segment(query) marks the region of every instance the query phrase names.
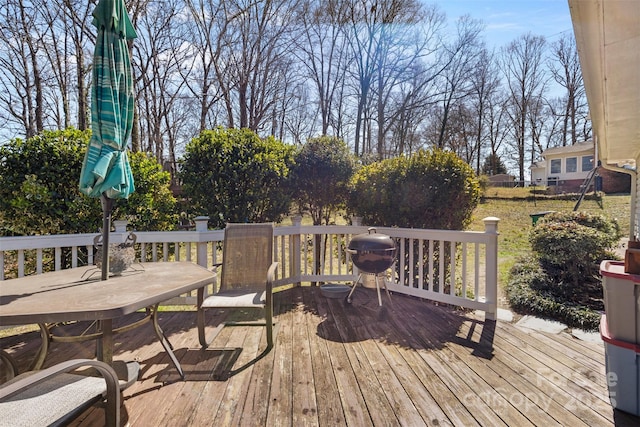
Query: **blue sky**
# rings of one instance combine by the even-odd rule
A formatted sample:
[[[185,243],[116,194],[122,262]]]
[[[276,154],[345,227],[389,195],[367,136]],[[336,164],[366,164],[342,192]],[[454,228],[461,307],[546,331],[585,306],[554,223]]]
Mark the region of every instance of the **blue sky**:
[[[530,32],[535,35],[541,35],[547,37],[548,42],[552,42],[563,32],[573,32],[569,8],[567,0],[433,0],[447,15],[447,20],[451,24],[460,16],[468,14],[473,18],[482,20],[485,25],[484,35],[489,47],[494,46],[498,48],[507,44],[521,35]]]

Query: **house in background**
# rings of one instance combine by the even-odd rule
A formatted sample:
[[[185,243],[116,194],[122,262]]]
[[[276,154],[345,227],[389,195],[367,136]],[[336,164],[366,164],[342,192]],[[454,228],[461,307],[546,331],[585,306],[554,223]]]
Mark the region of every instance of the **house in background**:
[[[601,168],[596,171],[595,150],[592,140],[574,145],[549,148],[542,153],[543,161],[534,162],[530,168],[531,174],[531,183],[537,185],[545,185],[553,189],[557,192],[573,193],[582,192],[583,186],[588,185],[587,192],[595,189],[609,193],[630,192],[630,177],[626,174]],[[589,182],[588,177],[597,172],[595,179]]]

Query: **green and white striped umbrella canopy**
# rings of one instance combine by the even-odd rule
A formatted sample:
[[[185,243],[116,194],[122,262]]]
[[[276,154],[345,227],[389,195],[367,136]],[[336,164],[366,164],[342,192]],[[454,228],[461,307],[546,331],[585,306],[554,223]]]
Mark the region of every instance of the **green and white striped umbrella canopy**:
[[[136,38],[137,35],[128,15],[123,0],[101,0],[93,13],[93,23],[98,29],[93,62],[93,80],[91,92],[91,111],[92,135],[83,163],[80,179],[80,192],[93,197],[105,196],[110,199],[125,199],[135,190],[133,177],[129,163],[126,149],[133,125],[134,103],[133,81],[127,40]]]

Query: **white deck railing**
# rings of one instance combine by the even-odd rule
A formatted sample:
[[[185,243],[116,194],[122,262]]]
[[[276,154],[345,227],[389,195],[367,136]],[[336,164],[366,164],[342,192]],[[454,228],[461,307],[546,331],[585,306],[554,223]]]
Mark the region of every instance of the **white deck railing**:
[[[391,236],[398,242],[399,251],[396,263],[387,273],[388,290],[471,309],[484,310],[488,319],[495,319],[497,308],[497,218],[485,218],[485,232],[387,228],[377,227],[378,232]],[[302,226],[299,220],[293,220],[293,226],[275,227],[274,258],[279,264],[275,285],[298,285],[311,282],[354,282],[358,273],[346,250],[352,236],[368,231],[366,226]],[[46,271],[93,264],[93,241],[96,234],[0,237],[0,281],[10,279],[10,272],[19,277],[30,274],[40,274]],[[148,262],[193,261],[208,268],[221,260],[224,230],[207,230],[206,217],[196,219],[196,231],[136,232],[137,259]],[[128,235],[125,224],[116,222],[115,231],[110,234],[110,244],[123,243]],[[194,295],[186,295],[178,300],[171,300],[171,304],[195,304]],[[320,236],[319,247],[314,236]]]

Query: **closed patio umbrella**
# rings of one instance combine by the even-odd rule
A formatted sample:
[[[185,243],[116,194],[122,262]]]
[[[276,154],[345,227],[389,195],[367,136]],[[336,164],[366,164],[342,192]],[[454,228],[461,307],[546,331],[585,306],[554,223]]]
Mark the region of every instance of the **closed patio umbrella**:
[[[138,37],[126,11],[124,0],[101,0],[93,13],[93,23],[98,29],[94,53],[91,98],[91,112],[92,134],[82,167],[79,186],[81,192],[92,197],[100,197],[103,211],[102,266],[102,280],[106,280],[108,275],[108,255],[110,220],[114,199],[126,199],[135,189],[134,182],[126,150],[133,124],[134,104],[133,81],[127,40]]]

